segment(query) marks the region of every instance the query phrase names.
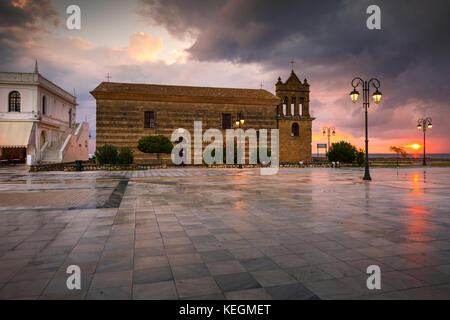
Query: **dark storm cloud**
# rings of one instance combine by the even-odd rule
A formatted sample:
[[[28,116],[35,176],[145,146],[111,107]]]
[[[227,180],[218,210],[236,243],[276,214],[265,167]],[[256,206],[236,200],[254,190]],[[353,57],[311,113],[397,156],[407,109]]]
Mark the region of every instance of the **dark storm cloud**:
[[[190,32],[197,33],[197,39],[189,50],[198,60],[227,60],[243,62],[266,62],[277,64],[286,64],[286,58],[295,56],[310,63],[321,64],[334,63],[357,57],[377,59],[371,68],[382,68],[386,74],[397,74],[414,62],[426,58],[434,57],[442,60],[449,52],[449,42],[443,34],[450,26],[448,18],[450,6],[448,1],[433,1],[431,5],[424,1],[376,1],[382,11],[382,30],[373,31],[366,29],[366,8],[374,1],[349,1],[345,0],[315,1],[231,0],[227,1],[173,0],[141,0],[146,6],[145,14],[177,36],[183,36]]]
[[[46,32],[46,25],[57,25],[60,23],[58,15],[50,0],[9,1],[4,0],[0,2],[0,57],[2,65],[6,65],[10,62],[14,62],[16,58],[20,55],[27,41],[33,40],[37,40],[41,32]]]
[[[4,1],[6,0],[0,2],[0,26],[17,26],[22,27],[28,24],[32,24],[39,20],[46,20],[56,24],[58,24],[57,13],[52,5],[51,0],[32,0],[24,1],[23,4],[19,1]]]

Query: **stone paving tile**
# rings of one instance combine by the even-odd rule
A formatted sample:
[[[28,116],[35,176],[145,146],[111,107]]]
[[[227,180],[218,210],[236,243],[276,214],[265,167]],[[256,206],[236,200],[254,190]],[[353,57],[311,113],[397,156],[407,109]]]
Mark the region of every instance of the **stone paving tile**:
[[[205,277],[201,278],[189,279],[175,281],[176,287],[180,298],[185,298],[220,293],[220,290],[215,281],[213,277]]]
[[[444,273],[448,275],[450,275],[450,264],[445,264],[447,265],[440,265],[435,267],[437,271]]]
[[[166,253],[163,247],[147,247],[143,248],[137,248],[134,250],[134,254],[137,258],[141,257],[158,256],[165,255]]]
[[[276,263],[282,268],[284,269],[288,268],[304,266],[310,264],[304,259],[303,259],[297,255],[293,254],[288,254],[290,255],[283,255],[271,257],[272,260]]]
[[[238,291],[234,291],[226,292],[225,295],[228,300],[272,300],[272,297],[268,294],[266,290],[262,288],[259,288],[255,289],[251,289]]]
[[[205,264],[192,264],[188,265],[172,266],[172,272],[175,280],[180,280],[193,278],[197,278],[206,277],[211,275],[209,270]]]
[[[257,258],[253,259],[243,260],[240,261],[241,263],[247,271],[257,271],[268,270],[279,269],[279,266],[271,260],[268,258],[266,258],[262,257],[264,258]]]
[[[319,298],[303,285],[299,283],[290,284],[270,287],[266,288],[266,290],[273,299],[280,300],[314,300]]]
[[[178,297],[174,282],[172,281],[165,281],[161,282],[146,284],[138,284],[133,286],[133,299],[140,300],[169,300],[178,299]]]
[[[96,273],[93,278],[91,284],[90,289],[100,289],[107,288],[124,287],[131,286],[133,274],[132,271],[121,271],[119,272],[106,272]],[[83,277],[84,279],[84,274]]]
[[[167,266],[165,267],[146,268],[142,269],[134,270],[133,277],[133,284],[140,284],[160,282],[173,280],[172,272],[170,267]]]
[[[230,260],[226,261],[222,261],[210,262],[206,263],[207,266],[212,275],[230,274],[233,273],[245,272],[246,271],[244,267],[236,260]]]
[[[422,268],[405,270],[404,273],[408,274],[416,279],[420,280],[432,285],[445,284],[450,283],[450,274],[446,274],[441,272],[435,267],[424,267]]]
[[[226,299],[224,295],[221,293],[213,293],[215,294],[210,294],[193,297],[182,298],[181,300],[224,300]]]
[[[286,269],[286,273],[287,272],[297,280],[303,283],[306,282],[310,282],[324,280],[333,279],[334,277],[329,274],[322,269],[317,266],[311,265],[307,265],[309,266],[306,266],[291,268]]]
[[[358,260],[346,261],[347,264],[354,267],[363,272],[366,273],[368,266],[375,265],[379,266],[381,271],[383,272],[388,271],[394,271],[394,268],[384,263],[379,260],[373,259],[361,259],[363,260]]]
[[[202,258],[205,262],[211,262],[229,260],[233,260],[234,256],[227,250],[216,250],[214,251],[210,251],[202,252],[200,253]]]
[[[334,278],[340,278],[352,276],[358,276],[363,274],[363,272],[357,268],[352,266],[349,264],[345,262],[333,262],[335,263],[327,264],[323,264],[317,265],[318,268],[330,275]]]
[[[257,258],[264,257],[264,254],[259,250],[255,248],[251,247],[246,247],[248,248],[243,248],[231,249],[229,250],[233,255],[236,259],[240,260],[245,259],[252,259]]]
[[[239,291],[257,288],[261,287],[260,285],[251,274],[246,272],[238,273],[219,275],[214,277],[221,290],[225,292],[232,291]]]
[[[342,282],[337,279],[326,280],[313,282],[308,282],[304,284],[307,288],[321,299],[327,300],[342,299],[352,299],[361,296],[359,292],[356,291],[349,286]]]
[[[165,252],[169,255],[186,254],[193,253],[197,253],[197,249],[193,246],[191,245],[166,245],[165,248]]]
[[[386,283],[390,286],[398,290],[425,286],[428,284],[425,282],[417,279],[403,272],[399,271],[392,271],[390,272],[384,272],[382,275],[382,283]]]
[[[280,269],[277,269],[273,270],[267,270],[261,271],[251,272],[251,274],[258,282],[261,286],[266,287],[286,284],[295,283],[296,281],[295,279],[286,272]]]
[[[418,268],[423,267],[423,265],[416,262],[403,256],[392,256],[388,257],[384,257],[379,259],[380,260],[385,264],[391,267],[395,270],[401,270],[414,269]]]
[[[166,255],[162,256],[155,256],[143,257],[135,258],[134,263],[134,270],[144,269],[149,268],[164,267],[169,266],[169,261]]]
[[[130,300],[132,296],[132,291],[131,286],[127,287],[123,287],[103,288],[91,288],[88,292],[86,298],[88,300]]]
[[[180,254],[168,255],[170,265],[174,266],[179,265],[185,265],[189,264],[202,263],[203,261],[200,254],[198,253],[189,253],[185,254]]]
[[[263,246],[258,248],[267,256],[270,257],[274,257],[282,255],[286,255],[291,253],[291,251],[287,248],[283,246],[272,245],[270,246]]]
[[[428,287],[414,288],[401,291],[410,299],[415,300],[450,300],[450,286],[445,287],[443,286],[431,286],[433,287]]]
[[[119,256],[120,257],[116,257],[102,258],[99,262],[96,271],[97,273],[106,272],[111,272],[128,271],[133,269],[133,258],[131,257]]]
[[[0,299],[4,299],[17,298],[31,296],[39,296],[44,290],[48,283],[49,283],[50,279],[39,279],[41,280],[24,281],[14,282],[10,282],[3,286],[0,290]]]
[[[75,290],[67,293],[58,293],[48,294],[42,295],[37,298],[40,300],[81,300],[85,299],[86,295],[86,292],[79,292]]]
[[[328,254],[340,260],[345,261],[350,261],[367,259],[369,257],[359,252],[354,249],[343,249],[341,250],[333,250],[328,252]]]

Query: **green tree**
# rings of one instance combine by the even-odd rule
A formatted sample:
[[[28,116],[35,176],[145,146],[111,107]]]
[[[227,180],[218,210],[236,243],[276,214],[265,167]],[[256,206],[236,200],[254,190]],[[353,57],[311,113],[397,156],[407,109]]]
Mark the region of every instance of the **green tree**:
[[[118,163],[126,165],[131,164],[133,163],[134,159],[133,151],[130,148],[126,147],[120,150],[118,157]]]
[[[166,137],[162,135],[157,136],[150,136],[142,138],[138,141],[138,148],[141,152],[150,154],[155,153],[157,154],[158,163],[160,163],[160,153],[167,154],[172,153],[173,145],[170,140]]]
[[[345,141],[339,141],[341,142],[333,143],[331,146],[327,154],[328,160],[332,162],[351,163],[352,163],[356,160],[357,152],[358,152],[356,148],[356,147]]]
[[[98,163],[102,165],[105,164],[116,164],[118,160],[118,152],[116,147],[112,145],[108,144],[105,144],[104,146],[98,147],[95,153],[95,157]]]
[[[365,154],[363,150],[361,149],[360,149],[356,151],[356,161],[358,165],[358,166],[362,166],[364,164],[365,160]]]
[[[400,155],[404,158],[408,157],[407,156],[407,152],[403,149],[405,148],[398,146],[390,146],[390,150],[396,153],[397,155],[397,168],[399,165],[399,157]]]

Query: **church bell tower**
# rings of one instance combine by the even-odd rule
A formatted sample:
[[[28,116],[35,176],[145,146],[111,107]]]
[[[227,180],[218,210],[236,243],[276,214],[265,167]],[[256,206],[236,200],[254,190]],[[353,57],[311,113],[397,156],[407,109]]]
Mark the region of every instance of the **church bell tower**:
[[[312,122],[315,118],[310,117],[309,100],[310,87],[306,79],[302,84],[293,69],[288,79],[284,83],[279,76],[276,86],[276,95],[281,101],[277,108],[277,124],[279,131],[279,155],[280,163],[287,162],[294,163],[298,163],[299,161],[308,162],[312,160],[311,152],[312,132]]]

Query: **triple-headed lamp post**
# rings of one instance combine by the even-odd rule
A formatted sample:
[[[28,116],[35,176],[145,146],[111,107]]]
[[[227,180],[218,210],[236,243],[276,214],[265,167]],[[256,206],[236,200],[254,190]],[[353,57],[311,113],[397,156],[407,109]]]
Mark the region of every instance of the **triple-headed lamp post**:
[[[323,127],[323,133],[324,137],[326,134],[328,138],[327,151],[328,152],[329,152],[330,146],[330,141],[331,135],[334,136],[335,136],[335,128],[333,127]]]
[[[420,131],[422,130],[423,132],[423,164],[425,167],[426,163],[426,141],[425,139],[427,127],[428,129],[432,129],[432,119],[429,117],[424,118],[418,119],[417,129]]]
[[[351,102],[356,103],[359,96],[359,92],[355,89],[360,85],[363,90],[363,106],[365,110],[365,172],[363,180],[371,180],[369,170],[368,147],[368,116],[369,100],[370,102],[369,95],[370,88],[371,86],[376,89],[372,96],[375,103],[379,103],[383,94],[378,90],[380,86],[380,82],[377,78],[372,78],[368,81],[365,81],[358,77],[357,77],[352,80],[351,84],[354,90],[350,94]]]
[[[241,111],[240,113],[239,111],[238,116],[235,122],[235,126],[238,128],[242,128],[244,126],[244,122],[245,122],[244,118]],[[242,164],[239,164],[239,168],[242,169]]]

